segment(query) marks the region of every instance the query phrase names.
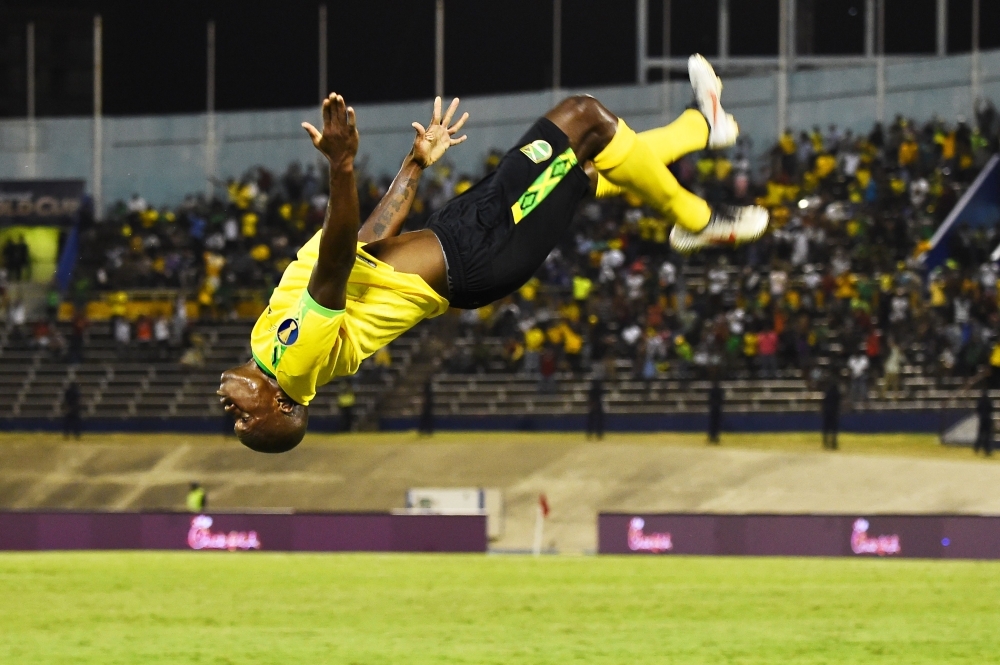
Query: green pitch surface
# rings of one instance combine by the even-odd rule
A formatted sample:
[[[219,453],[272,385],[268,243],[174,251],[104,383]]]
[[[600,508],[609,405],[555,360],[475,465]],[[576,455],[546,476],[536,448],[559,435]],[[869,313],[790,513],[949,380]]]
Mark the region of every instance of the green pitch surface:
[[[386,555],[319,555],[148,553],[0,554],[0,663],[139,663],[372,664],[759,663],[1000,663],[1000,565],[994,563],[889,560],[561,557]]]

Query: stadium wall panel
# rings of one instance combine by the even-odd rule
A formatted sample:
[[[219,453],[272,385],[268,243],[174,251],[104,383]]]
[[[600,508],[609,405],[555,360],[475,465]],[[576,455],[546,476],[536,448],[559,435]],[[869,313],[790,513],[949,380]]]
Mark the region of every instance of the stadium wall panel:
[[[206,143],[208,120],[204,114],[104,118],[104,202],[126,199],[137,191],[155,206],[177,204],[186,194],[201,192],[206,189]],[[509,149],[532,122],[563,96],[576,92],[594,94],[638,131],[670,122],[690,101],[692,92],[685,81],[660,84],[525,93],[463,99],[469,113],[468,142],[447,156],[460,172],[479,173],[486,153],[493,148]],[[256,164],[281,173],[291,161],[312,163],[316,153],[298,124],[303,120],[316,122],[317,110],[313,107],[271,111],[216,113],[216,177],[237,177]],[[796,72],[789,77],[788,127],[799,130],[836,123],[839,127],[867,133],[876,117],[876,71],[873,65]],[[970,55],[958,55],[887,65],[885,119],[901,114],[925,121],[935,115],[949,121],[973,117]],[[357,106],[361,138],[359,160],[374,175],[395,173],[412,140],[411,121],[426,122],[430,109],[430,94],[427,101]],[[92,178],[92,122],[90,118],[38,119],[37,178]],[[751,137],[756,154],[764,155],[777,138],[777,75],[767,73],[726,79],[725,104],[738,118],[744,135]],[[0,179],[24,178],[29,161],[27,122],[20,119],[0,121]],[[981,95],[1000,103],[1000,51],[987,51],[980,55]]]

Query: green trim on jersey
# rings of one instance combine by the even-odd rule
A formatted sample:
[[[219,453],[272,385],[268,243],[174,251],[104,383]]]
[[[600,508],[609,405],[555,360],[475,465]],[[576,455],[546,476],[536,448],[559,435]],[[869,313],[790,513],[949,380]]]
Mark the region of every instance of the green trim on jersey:
[[[551,192],[563,179],[578,162],[578,158],[570,146],[557,157],[551,163],[511,207],[514,223],[518,223],[540,205]]]
[[[331,318],[337,315],[345,313],[345,309],[336,310],[325,307],[316,302],[306,288],[303,295],[300,312],[300,321],[307,311],[313,311],[326,318]]]

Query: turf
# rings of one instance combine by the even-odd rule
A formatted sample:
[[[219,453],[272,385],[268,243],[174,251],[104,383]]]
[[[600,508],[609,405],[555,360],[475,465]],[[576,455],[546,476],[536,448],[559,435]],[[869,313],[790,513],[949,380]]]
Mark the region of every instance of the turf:
[[[180,553],[49,553],[0,555],[0,663],[337,663],[475,664],[654,663],[1000,663],[1000,567],[997,563],[887,560],[729,558],[506,557],[501,556],[208,554]]]

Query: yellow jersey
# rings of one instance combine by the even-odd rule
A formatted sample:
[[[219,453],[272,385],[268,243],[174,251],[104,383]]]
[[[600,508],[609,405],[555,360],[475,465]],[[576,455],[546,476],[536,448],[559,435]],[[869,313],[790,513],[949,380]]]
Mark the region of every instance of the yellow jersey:
[[[345,310],[332,310],[317,304],[306,289],[319,253],[319,231],[299,251],[296,259],[286,269],[265,310],[258,319],[251,334],[251,347],[254,360],[263,371],[276,379],[280,387],[296,402],[307,406],[315,396],[317,388],[337,377],[356,374],[361,362],[424,319],[435,317],[447,311],[449,302],[431,289],[419,275],[398,272],[365,252],[362,243],[358,243],[356,261],[348,280]]]

